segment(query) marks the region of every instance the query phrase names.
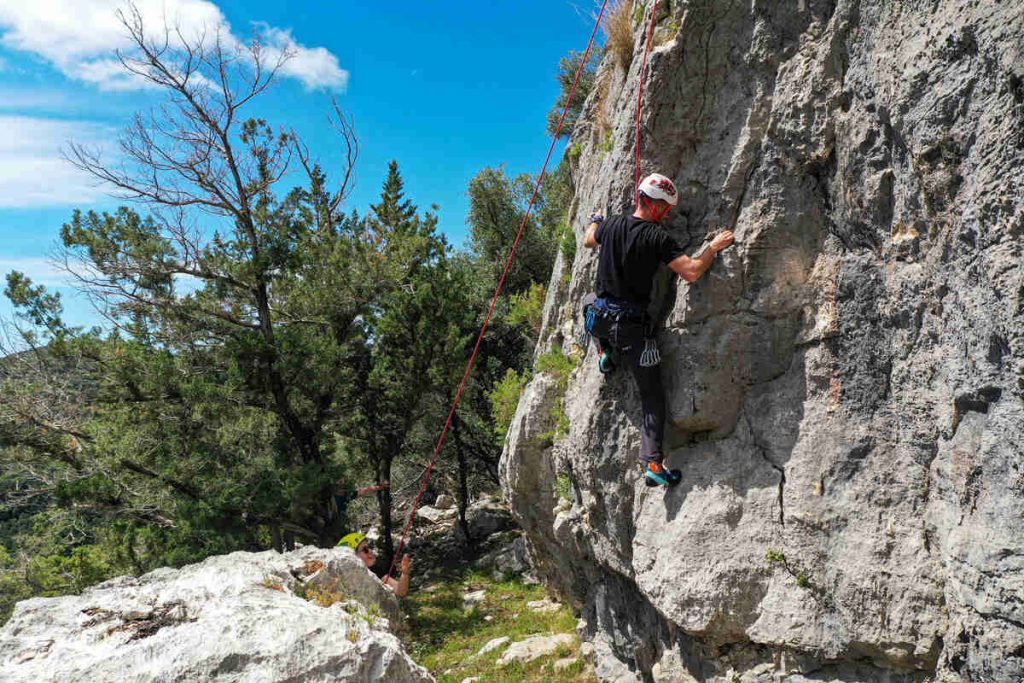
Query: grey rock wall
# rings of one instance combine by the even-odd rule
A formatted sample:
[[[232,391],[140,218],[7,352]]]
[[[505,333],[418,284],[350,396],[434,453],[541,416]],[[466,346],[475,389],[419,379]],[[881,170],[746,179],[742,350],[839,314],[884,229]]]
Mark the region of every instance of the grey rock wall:
[[[738,243],[695,285],[662,279],[653,311],[665,322],[659,336],[669,408],[668,463],[683,470],[683,483],[669,491],[645,489],[639,476],[638,396],[628,376],[601,377],[592,348],[581,360],[563,400],[571,425],[567,437],[547,446],[558,389],[542,373],[526,388],[501,463],[504,486],[542,577],[582,611],[603,680],[1024,681],[1024,36],[1024,3],[990,1],[661,0],[642,108],[642,175],[656,170],[674,178],[683,200],[667,228],[694,250],[715,227],[734,228]],[[579,236],[590,211],[631,211],[634,170],[633,125],[643,36],[653,3],[647,0],[628,67],[607,56],[574,137],[576,194],[571,216]],[[597,255],[581,248],[572,263],[555,263],[538,353],[557,347],[575,354],[576,304],[593,286]]]

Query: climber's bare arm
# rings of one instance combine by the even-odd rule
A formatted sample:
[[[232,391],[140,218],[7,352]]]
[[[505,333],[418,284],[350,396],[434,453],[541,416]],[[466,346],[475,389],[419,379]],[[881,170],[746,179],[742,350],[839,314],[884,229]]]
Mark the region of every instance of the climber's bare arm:
[[[668,264],[671,269],[687,282],[694,282],[706,272],[713,262],[717,252],[731,245],[734,240],[733,233],[725,230],[714,238],[708,248],[694,258],[684,255],[679,256]]]
[[[387,581],[387,585],[390,587],[397,597],[406,597],[409,591],[411,562],[408,554],[404,554],[400,564],[401,576],[397,580],[391,577],[386,577]]]
[[[595,249],[599,244],[596,238],[596,233],[599,224],[596,222],[591,222],[585,233],[583,244],[586,248]]]

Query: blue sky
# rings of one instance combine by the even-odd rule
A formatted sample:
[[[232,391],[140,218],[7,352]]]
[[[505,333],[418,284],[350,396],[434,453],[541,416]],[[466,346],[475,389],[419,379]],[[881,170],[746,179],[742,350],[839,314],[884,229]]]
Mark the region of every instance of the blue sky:
[[[324,120],[332,96],[353,116],[360,145],[357,184],[347,206],[363,211],[379,192],[389,160],[398,159],[410,198],[424,209],[438,203],[441,230],[459,244],[466,234],[467,182],[483,166],[505,164],[509,173],[538,172],[549,142],[545,132],[545,116],[557,96],[557,61],[571,49],[584,49],[592,24],[590,3],[559,0],[456,1],[376,3],[360,0],[324,0],[302,4],[249,0],[137,0],[144,17],[174,16],[184,26],[218,25],[241,39],[257,34],[272,48],[287,46],[297,54],[284,75],[254,111],[275,124],[295,128],[329,169],[340,161],[335,138]],[[70,140],[105,146],[113,154],[113,139],[132,113],[157,103],[158,93],[140,89],[117,70],[111,60],[122,37],[112,13],[122,4],[116,0],[0,0],[0,203],[0,273],[17,269],[64,293],[69,320],[78,323],[95,321],[86,302],[62,285],[65,279],[47,263],[61,226],[75,207],[105,209],[118,204],[61,159],[60,148]],[[9,318],[11,310],[5,298],[0,303],[0,317]]]

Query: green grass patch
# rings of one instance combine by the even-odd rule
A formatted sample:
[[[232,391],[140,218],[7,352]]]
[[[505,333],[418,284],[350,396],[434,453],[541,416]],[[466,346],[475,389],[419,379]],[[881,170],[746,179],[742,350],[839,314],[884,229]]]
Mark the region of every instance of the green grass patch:
[[[571,481],[568,475],[561,473],[556,476],[555,485],[555,491],[557,496],[568,501],[572,501],[571,494]]]
[[[547,288],[541,283],[534,283],[526,291],[512,296],[507,317],[509,324],[516,326],[526,326],[535,337],[540,334]]]
[[[575,633],[576,619],[566,606],[553,613],[538,613],[528,608],[526,603],[546,598],[543,586],[525,584],[519,579],[498,581],[483,573],[449,573],[428,587],[412,591],[406,602],[410,630],[406,647],[414,659],[430,670],[440,683],[458,683],[467,677],[478,676],[482,682],[513,683],[550,681],[581,682],[594,680],[581,659],[563,671],[554,672],[553,663],[560,658],[579,655],[578,643],[554,655],[523,664],[515,663],[499,668],[495,663],[504,651],[504,646],[479,657],[473,657],[491,639],[507,636],[514,642],[539,634]],[[470,608],[463,608],[463,593],[486,589],[486,599]]]
[[[495,424],[495,432],[497,437],[503,439],[513,419],[523,390],[530,377],[530,372],[527,368],[520,374],[510,367],[503,378],[488,395]]]
[[[551,351],[541,355],[537,360],[534,368],[539,372],[544,372],[554,378],[558,394],[552,406],[551,415],[554,426],[552,431],[539,434],[537,438],[545,446],[549,446],[569,433],[570,422],[564,408],[564,395],[567,389],[569,376],[577,364],[577,358],[565,355],[559,347]]]
[[[547,373],[555,379],[556,385],[559,390],[564,393],[567,387],[569,376],[576,365],[576,360],[571,357],[564,354],[559,347],[553,350],[543,354],[538,358],[535,367],[537,371]]]
[[[574,231],[567,220],[561,224],[559,231],[559,242],[560,248],[567,271],[570,270],[575,258],[577,250],[577,239]]]

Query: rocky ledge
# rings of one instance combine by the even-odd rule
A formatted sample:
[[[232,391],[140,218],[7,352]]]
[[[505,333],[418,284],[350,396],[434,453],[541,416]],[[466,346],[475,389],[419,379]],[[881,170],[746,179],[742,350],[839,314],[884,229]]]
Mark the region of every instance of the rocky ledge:
[[[428,682],[434,678],[409,658],[396,634],[403,628],[397,601],[348,549],[303,548],[287,554],[237,552],[178,569],[160,569],[139,577],[119,577],[86,590],[81,595],[23,600],[0,632],[0,668],[3,680],[12,683],[43,681],[75,682],[272,681]]]

